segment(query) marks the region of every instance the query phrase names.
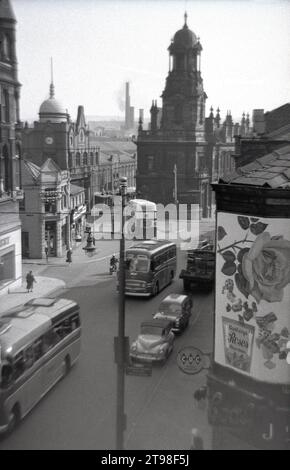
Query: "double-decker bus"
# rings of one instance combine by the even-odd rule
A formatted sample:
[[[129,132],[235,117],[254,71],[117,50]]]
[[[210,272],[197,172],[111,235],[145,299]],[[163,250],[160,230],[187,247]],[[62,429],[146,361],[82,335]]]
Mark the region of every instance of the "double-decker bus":
[[[16,425],[59,380],[67,373],[78,358],[80,353],[80,342],[81,332],[79,308],[78,303],[67,299],[37,298],[9,310],[0,317],[0,433],[10,433]]]
[[[176,244],[171,242],[165,241],[147,240],[139,243],[127,249],[125,256],[126,284],[125,291],[126,295],[143,296],[147,296],[156,295],[166,286],[171,283],[175,276],[177,263],[176,256]]]
[[[132,231],[133,238],[143,240],[155,238],[157,233],[157,207],[155,203],[151,201],[140,199],[132,199],[128,201],[125,210],[125,221],[133,218],[134,224],[129,224]],[[125,227],[125,232],[129,230]]]

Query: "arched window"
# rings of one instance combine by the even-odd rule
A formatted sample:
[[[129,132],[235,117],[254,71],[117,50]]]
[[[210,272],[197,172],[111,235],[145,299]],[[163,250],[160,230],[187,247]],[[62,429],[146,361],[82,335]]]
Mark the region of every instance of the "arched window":
[[[88,163],[88,157],[87,152],[84,152],[83,157],[83,165],[87,165]]]
[[[80,165],[80,152],[77,152],[76,155],[76,166],[79,167]]]
[[[9,122],[10,113],[9,112],[9,96],[8,91],[7,89],[3,89],[1,95],[1,120],[4,122]]]
[[[148,156],[148,171],[153,171],[154,169],[154,156]]]
[[[2,39],[1,50],[1,60],[6,61],[4,60],[8,60],[10,57],[10,40],[8,36],[6,35],[4,35]]]

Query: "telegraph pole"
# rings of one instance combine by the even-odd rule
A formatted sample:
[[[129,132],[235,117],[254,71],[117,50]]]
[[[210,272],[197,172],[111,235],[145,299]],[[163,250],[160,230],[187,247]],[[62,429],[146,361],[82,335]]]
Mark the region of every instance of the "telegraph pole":
[[[118,329],[118,336],[115,340],[115,361],[117,364],[117,396],[116,437],[116,450],[124,450],[124,433],[126,426],[126,416],[124,411],[125,397],[125,372],[128,338],[125,337],[125,258],[124,216],[124,210],[126,202],[127,182],[127,178],[125,177],[120,178],[121,208],[121,233],[120,244],[119,267],[119,306]]]

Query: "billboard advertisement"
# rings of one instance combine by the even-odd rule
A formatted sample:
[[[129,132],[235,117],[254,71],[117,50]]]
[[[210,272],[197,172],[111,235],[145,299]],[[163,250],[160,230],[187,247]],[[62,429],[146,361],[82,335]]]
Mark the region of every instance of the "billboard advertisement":
[[[287,360],[290,337],[290,220],[279,218],[265,218],[222,212],[218,212],[217,218],[215,317],[215,362],[258,380],[270,383],[290,384],[290,366]]]

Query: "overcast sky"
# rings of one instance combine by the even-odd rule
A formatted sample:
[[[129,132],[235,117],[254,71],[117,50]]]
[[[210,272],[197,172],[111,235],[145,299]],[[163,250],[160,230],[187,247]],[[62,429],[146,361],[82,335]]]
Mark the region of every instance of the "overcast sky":
[[[188,14],[188,27],[198,35],[202,44],[201,69],[207,96],[207,115],[211,104],[215,109],[220,106],[222,117],[230,109],[234,117],[239,118],[244,111],[252,113],[253,108],[272,109],[290,101],[290,2],[286,0],[153,0],[11,0],[17,19],[17,50],[19,66],[19,79],[22,84],[21,99],[21,118],[37,120],[40,103],[48,97],[50,78],[50,57],[53,57],[54,69],[55,97],[61,101],[72,117],[76,118],[77,106],[82,103],[86,115],[123,116],[122,109],[125,81],[130,81],[131,104],[137,109],[144,108],[145,115],[149,114],[152,99],[158,99],[158,105],[162,104],[160,96],[164,88],[168,69],[168,47],[175,32],[183,26],[185,8]]]

